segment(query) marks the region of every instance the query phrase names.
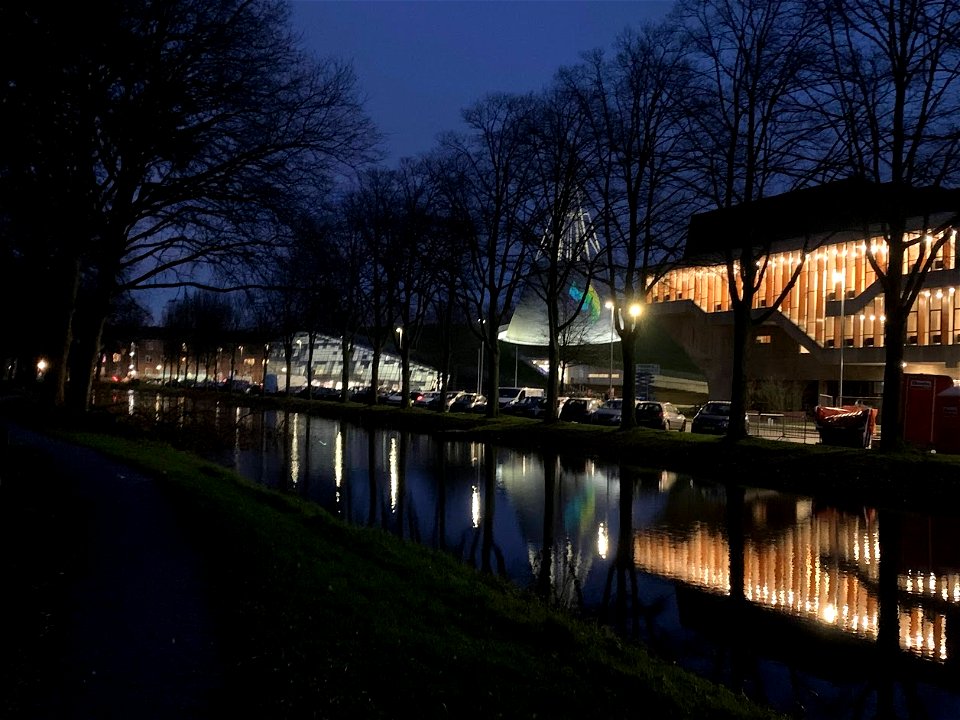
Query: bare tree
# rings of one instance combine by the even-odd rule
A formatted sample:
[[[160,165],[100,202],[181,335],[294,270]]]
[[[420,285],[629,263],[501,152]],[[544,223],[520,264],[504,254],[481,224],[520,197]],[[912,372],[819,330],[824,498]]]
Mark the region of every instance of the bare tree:
[[[372,349],[370,404],[376,404],[381,382],[379,371],[380,361],[389,336],[395,332],[394,316],[395,300],[390,266],[393,260],[391,253],[397,242],[395,238],[399,226],[397,189],[394,173],[382,168],[374,168],[361,175],[358,188],[348,196],[344,206],[351,231],[356,233],[362,247],[359,290],[361,311],[363,316],[362,328]]]
[[[211,284],[199,267],[255,259],[260,251],[261,227],[273,221],[278,206],[302,188],[303,180],[357,160],[373,143],[372,127],[362,113],[351,68],[336,61],[319,61],[301,54],[287,24],[289,7],[276,0],[180,0],[164,3],[107,3],[81,9],[84,20],[37,4],[16,2],[6,6],[4,32],[16,46],[53,59],[44,62],[50,73],[36,73],[29,63],[6,63],[5,93],[16,95],[15,102],[3,103],[4,119],[21,128],[42,114],[58,119],[29,134],[22,162],[9,170],[12,180],[39,178],[62,161],[60,147],[72,161],[68,182],[34,184],[52,192],[51,205],[83,207],[71,234],[50,237],[61,268],[76,268],[78,292],[63,314],[77,307],[72,328],[79,342],[72,347],[71,396],[77,405],[86,405],[93,361],[110,300],[122,290],[185,284]],[[76,26],[92,28],[77,42]]]
[[[956,186],[955,176],[960,170],[960,137],[956,119],[960,110],[960,7],[952,0],[825,0],[816,7],[825,20],[825,35],[832,68],[828,96],[821,106],[834,133],[837,164],[852,175],[881,185],[862,194],[858,208],[864,223],[864,237],[877,238],[877,228],[866,227],[870,220],[879,221],[883,243],[866,243],[866,256],[883,290],[885,366],[882,404],[881,447],[892,451],[903,443],[903,420],[900,393],[907,320],[938,253],[951,236],[957,223],[957,201],[939,190]],[[954,210],[945,216],[934,217],[935,211]]]
[[[687,88],[688,167],[685,175],[716,209],[742,208],[737,235],[717,238],[717,250],[725,265],[733,318],[733,374],[731,386],[731,420],[727,436],[734,440],[746,436],[747,346],[751,325],[761,323],[776,310],[800,273],[802,263],[798,263],[779,298],[763,311],[754,310],[755,298],[763,284],[774,238],[762,218],[749,212],[750,203],[770,194],[801,186],[814,172],[819,154],[816,143],[821,133],[806,97],[817,78],[815,44],[818,16],[801,0],[685,0],[679,4],[679,18],[684,28],[689,60],[696,74]]]
[[[583,64],[566,72],[566,82],[578,93],[582,110],[589,119],[592,136],[594,159],[598,167],[591,193],[602,205],[596,223],[603,269],[598,272],[606,287],[617,333],[621,341],[624,407],[633,407],[636,399],[636,343],[641,330],[638,323],[647,293],[680,256],[684,229],[677,220],[688,217],[692,193],[678,182],[683,166],[681,123],[690,73],[684,59],[683,48],[666,28],[648,27],[637,32],[626,32],[617,39],[614,56],[608,60],[600,50],[587,56]],[[621,427],[626,429],[636,426],[634,413],[623,413]]]
[[[589,150],[590,133],[586,115],[581,112],[577,94],[561,83],[548,90],[539,98],[531,123],[530,136],[532,140],[530,187],[532,216],[538,242],[534,250],[535,260],[524,286],[525,292],[533,292],[543,301],[547,316],[548,369],[545,422],[556,422],[561,368],[561,342],[571,336],[584,336],[585,325],[603,315],[599,299],[591,284],[597,252],[593,219],[585,207],[592,183],[593,157]]]
[[[464,279],[461,296],[472,330],[481,341],[489,359],[488,417],[497,417],[498,405],[495,397],[499,383],[499,330],[511,311],[528,268],[533,244],[529,185],[531,169],[529,122],[533,104],[532,97],[495,94],[485,98],[463,112],[470,131],[466,136],[448,136],[443,142],[448,155],[442,188],[445,203],[458,225],[465,233],[469,267]]]

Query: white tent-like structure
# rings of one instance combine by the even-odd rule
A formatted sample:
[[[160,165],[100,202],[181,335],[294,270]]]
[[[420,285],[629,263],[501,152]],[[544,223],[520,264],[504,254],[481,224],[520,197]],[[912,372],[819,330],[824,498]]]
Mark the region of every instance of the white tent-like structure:
[[[590,257],[599,253],[599,244],[585,211],[581,210],[569,222],[559,251],[566,259],[576,262],[575,254],[579,254],[583,270],[572,272],[563,290],[559,313],[562,322],[573,320],[563,332],[562,342],[567,345],[595,345],[619,342],[613,326],[612,311],[605,312],[609,298],[603,298],[598,292],[587,271]],[[548,315],[543,293],[538,289],[543,286],[544,261],[538,263],[541,270],[532,272],[520,294],[520,299],[508,324],[500,328],[499,340],[513,344],[529,346],[544,346],[548,344]]]

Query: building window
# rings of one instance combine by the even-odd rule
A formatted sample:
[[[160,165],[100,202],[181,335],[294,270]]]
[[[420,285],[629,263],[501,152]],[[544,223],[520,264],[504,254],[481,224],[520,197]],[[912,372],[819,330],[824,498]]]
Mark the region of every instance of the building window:
[[[874,338],[872,337],[871,337],[864,338],[863,343],[864,347],[870,347],[874,346]]]
[[[720,303],[716,303],[715,306],[715,311],[718,312],[722,310],[722,304]]]
[[[828,348],[832,348],[837,346],[836,345],[834,338],[830,338],[825,340],[824,346]]]
[[[918,343],[918,339],[917,335],[910,335],[907,339],[907,344],[910,345],[917,345]]]
[[[938,345],[942,344],[942,335],[938,333],[937,334],[933,334],[931,337],[931,344]]]
[[[934,261],[933,265],[933,269],[938,270],[943,269],[944,267],[944,262],[942,258],[936,258]]]
[[[767,306],[766,304],[766,300],[765,298],[761,298],[759,301],[759,307],[761,307],[762,308]]]
[[[772,340],[771,335],[758,335],[755,339],[756,344],[766,345],[771,344]]]

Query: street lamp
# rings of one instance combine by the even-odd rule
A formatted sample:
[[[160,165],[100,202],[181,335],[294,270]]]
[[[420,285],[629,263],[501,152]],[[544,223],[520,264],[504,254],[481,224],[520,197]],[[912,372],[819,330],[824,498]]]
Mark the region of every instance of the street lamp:
[[[402,382],[403,363],[402,344],[403,334],[403,330],[402,326],[398,326],[396,329],[398,336],[398,340],[397,344],[398,352],[400,356],[400,362],[398,365],[398,379]]]
[[[613,386],[613,353],[614,343],[615,321],[614,312],[615,314],[615,304],[611,299],[605,303],[605,307],[610,310],[611,317],[610,334],[610,354],[609,377],[609,399],[612,399],[614,395]]]
[[[840,330],[839,334],[840,350],[839,360],[840,362],[839,373],[838,406],[842,407],[843,403],[843,386],[844,364],[844,347],[845,343],[844,330],[844,322],[845,282],[845,272],[838,271],[834,271],[833,276],[834,283],[841,282],[840,311]]]
[[[481,341],[479,351],[478,376],[477,383],[477,396],[482,393],[483,362],[484,337],[483,333],[485,322],[483,319],[477,319],[481,327]]]

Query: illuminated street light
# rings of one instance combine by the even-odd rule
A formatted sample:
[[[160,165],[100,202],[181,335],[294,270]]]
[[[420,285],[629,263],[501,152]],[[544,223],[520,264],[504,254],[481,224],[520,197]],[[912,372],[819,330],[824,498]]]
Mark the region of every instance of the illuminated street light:
[[[402,384],[403,376],[403,355],[402,351],[403,331],[403,326],[396,326],[396,332],[398,336],[397,346],[400,357],[400,363],[398,363],[398,376],[397,380]]]

